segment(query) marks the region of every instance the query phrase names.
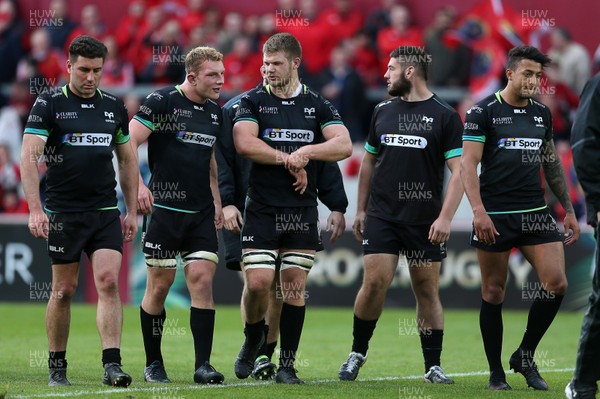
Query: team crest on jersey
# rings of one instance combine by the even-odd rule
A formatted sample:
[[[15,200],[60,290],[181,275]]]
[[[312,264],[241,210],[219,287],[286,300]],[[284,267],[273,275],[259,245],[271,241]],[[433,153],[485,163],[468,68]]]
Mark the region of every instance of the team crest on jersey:
[[[315,113],[316,112],[314,107],[308,108],[309,107],[305,107],[304,110],[304,115],[306,119],[314,119],[316,118]]]
[[[112,112],[105,111],[104,113],[105,119],[106,117],[105,121],[109,123],[116,123],[116,121],[114,119],[114,113]]]
[[[259,113],[268,114],[277,114],[279,113],[279,109],[278,107],[270,106],[259,106]]]
[[[218,118],[219,117],[215,114],[211,113],[211,117],[213,121],[212,120],[212,124],[217,125],[219,125]]]
[[[538,127],[545,127],[544,125],[543,118],[540,116],[535,116],[533,117],[535,124],[536,122],[535,126]]]

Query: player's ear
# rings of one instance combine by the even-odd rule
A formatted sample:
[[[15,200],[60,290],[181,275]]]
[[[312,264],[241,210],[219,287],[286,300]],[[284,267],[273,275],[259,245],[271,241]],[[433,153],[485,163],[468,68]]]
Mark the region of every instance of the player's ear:
[[[187,80],[190,84],[195,86],[197,82],[197,77],[195,73],[193,72],[191,72],[187,74],[186,77]]]

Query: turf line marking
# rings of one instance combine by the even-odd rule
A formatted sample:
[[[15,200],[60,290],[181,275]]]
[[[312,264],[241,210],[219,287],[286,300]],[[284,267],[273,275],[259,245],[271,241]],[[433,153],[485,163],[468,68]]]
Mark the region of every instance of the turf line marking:
[[[270,385],[268,382],[256,382],[237,383],[218,385],[198,385],[198,384],[186,386],[162,387],[145,387],[121,388],[111,388],[103,390],[83,390],[68,392],[47,392],[39,394],[29,395],[13,395],[8,392],[7,398],[26,399],[44,397],[74,397],[82,395],[123,393],[130,392],[149,392],[156,391],[158,394],[167,392],[191,389],[194,390],[219,389],[224,389],[232,387],[244,387]],[[414,375],[410,376],[392,377],[393,376],[362,379],[357,380],[357,382],[366,382],[408,380],[422,379],[424,375]],[[474,372],[454,373],[448,373],[447,376],[452,377],[464,377],[488,375],[490,371],[472,371]],[[540,372],[545,373],[570,372],[574,371],[574,368],[563,368],[561,369],[540,369]],[[322,380],[310,380],[304,381],[309,385],[315,383],[339,383],[340,381],[336,379],[326,379]],[[505,372],[510,374],[510,370]]]

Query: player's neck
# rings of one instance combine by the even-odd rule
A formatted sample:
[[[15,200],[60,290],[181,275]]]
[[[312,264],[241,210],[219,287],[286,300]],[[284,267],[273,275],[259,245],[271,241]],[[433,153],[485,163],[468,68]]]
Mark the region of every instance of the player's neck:
[[[428,89],[425,83],[417,82],[413,82],[413,86],[409,93],[402,97],[402,100],[409,102],[413,102],[424,101],[432,97],[433,93]]]
[[[186,81],[178,86],[180,87],[180,88],[186,98],[195,103],[202,104],[204,104],[208,99],[204,97],[197,95],[193,89],[193,88],[186,79]]]
[[[287,99],[293,97],[299,86],[300,82],[298,78],[294,77],[290,82],[290,83],[284,86],[280,87],[271,87],[272,93],[278,97]]]
[[[524,98],[518,95],[511,90],[506,86],[501,92],[500,90],[500,95],[505,102],[510,105],[516,107],[523,107],[527,106],[529,102],[529,98]]]

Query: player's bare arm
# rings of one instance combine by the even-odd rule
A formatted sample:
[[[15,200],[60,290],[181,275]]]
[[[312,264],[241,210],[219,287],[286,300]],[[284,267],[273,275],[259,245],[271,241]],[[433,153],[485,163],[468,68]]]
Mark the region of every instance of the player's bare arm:
[[[139,165],[137,150],[139,145],[146,141],[151,134],[151,130],[149,129],[136,119],[132,119],[129,124],[129,128],[131,139],[130,139],[134,152],[135,158]],[[137,206],[141,213],[148,215],[151,213],[154,202],[151,191],[145,185],[139,170],[138,169],[137,177],[138,183]]]
[[[239,121],[234,124],[233,130],[235,147],[238,153],[243,156],[254,162],[272,165],[285,165],[289,154],[275,149],[270,146],[258,138],[259,129],[257,123],[250,121]],[[302,167],[298,170],[290,170],[290,172],[296,179],[294,186],[297,192],[304,193],[308,183],[306,173]]]
[[[481,160],[483,152],[483,143],[468,141],[463,141],[463,149],[461,159],[460,175],[463,186],[472,208],[474,216],[473,223],[476,235],[479,240],[485,244],[495,244],[495,235],[499,235],[493,223],[487,214],[481,199],[479,179],[477,173],[477,167]]]
[[[441,210],[439,216],[431,226],[428,239],[434,244],[440,244],[448,241],[450,234],[450,227],[451,221],[461,201],[464,191],[460,176],[460,157],[455,157],[447,160],[447,165],[451,172],[451,177],[449,181]]]
[[[580,232],[579,225],[570,199],[569,190],[566,180],[564,169],[556,151],[553,141],[547,139],[542,146],[541,151],[543,160],[542,165],[545,177],[549,187],[558,199],[566,213],[564,221],[565,237],[566,235],[565,244],[570,245],[578,240]],[[572,229],[572,234],[569,233]]]
[[[28,227],[32,235],[37,238],[48,239],[48,219],[42,207],[39,192],[40,181],[37,167],[38,161],[43,153],[45,145],[45,141],[36,135],[28,134],[24,134],[21,152],[21,160],[20,165],[22,184],[30,212]]]
[[[377,156],[368,152],[365,152],[361,164],[359,175],[357,203],[357,210],[354,223],[353,224],[353,230],[355,238],[360,242],[362,242],[367,206],[369,200],[369,196],[374,168],[377,158]]]
[[[115,150],[118,162],[119,179],[124,196],[127,212],[123,224],[123,233],[124,241],[128,242],[132,241],[137,233],[137,208],[138,186],[137,178],[139,174],[139,170],[137,161],[137,157],[134,153],[133,145],[130,141],[116,146]]]
[[[211,154],[210,167],[210,186],[213,198],[215,209],[215,225],[217,229],[221,229],[223,227],[224,219],[222,209],[222,205],[218,183],[218,172],[214,146],[213,146]]]
[[[322,131],[326,141],[318,144],[314,144],[301,147],[290,155],[286,160],[286,168],[296,171],[304,167],[310,160],[329,161],[338,161],[349,157],[352,153],[352,143],[347,128],[341,124],[334,124],[325,127]]]

